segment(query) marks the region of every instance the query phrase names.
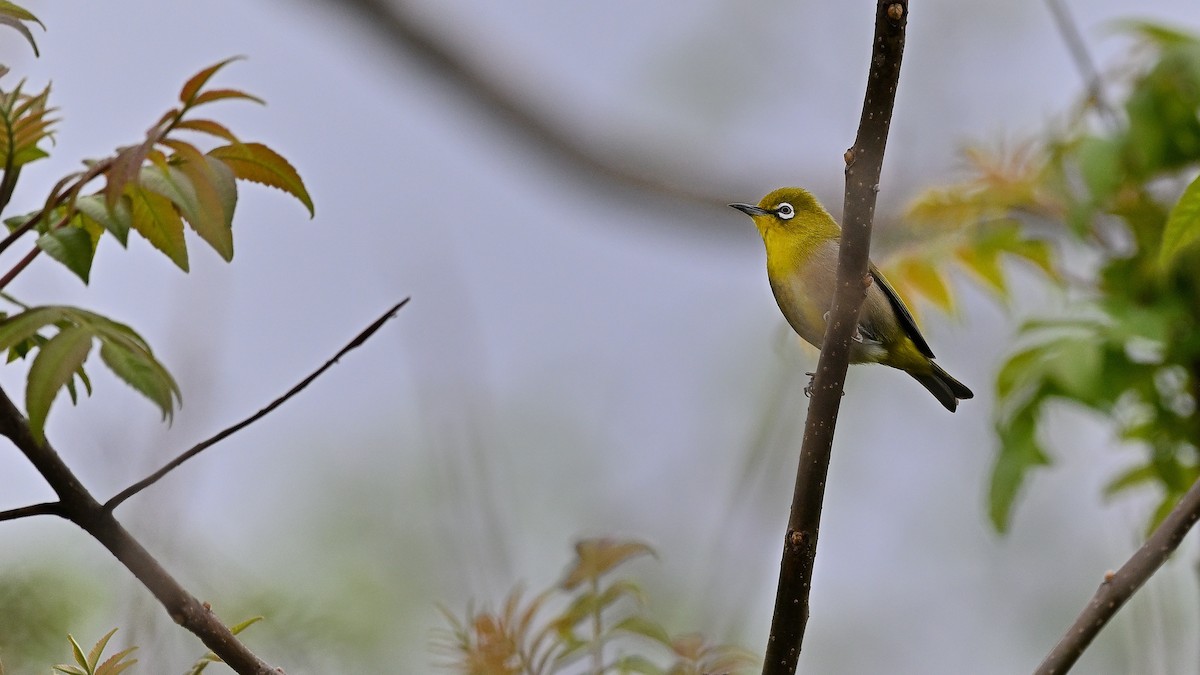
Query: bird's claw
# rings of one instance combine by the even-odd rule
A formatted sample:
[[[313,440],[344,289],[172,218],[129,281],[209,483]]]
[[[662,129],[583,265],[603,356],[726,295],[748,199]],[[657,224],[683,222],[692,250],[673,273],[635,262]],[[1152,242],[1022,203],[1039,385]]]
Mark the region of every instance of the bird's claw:
[[[860,326],[856,326],[853,334],[851,338],[853,342],[862,343],[863,341],[863,336],[860,330]],[[828,325],[830,313],[832,312],[828,311],[823,314],[823,321]]]
[[[804,387],[803,392],[806,398],[811,398],[813,391],[814,382],[815,378],[815,372],[806,372],[805,374],[809,376],[809,380],[808,384]],[[844,398],[845,392],[843,390],[841,394]]]

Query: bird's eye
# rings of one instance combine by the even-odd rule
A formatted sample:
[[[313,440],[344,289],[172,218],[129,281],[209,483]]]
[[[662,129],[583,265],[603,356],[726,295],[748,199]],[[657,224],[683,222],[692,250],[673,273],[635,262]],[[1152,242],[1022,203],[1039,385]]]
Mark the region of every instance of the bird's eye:
[[[791,204],[784,202],[777,206],[775,210],[776,215],[782,219],[787,220],[793,218],[795,214],[794,208]]]

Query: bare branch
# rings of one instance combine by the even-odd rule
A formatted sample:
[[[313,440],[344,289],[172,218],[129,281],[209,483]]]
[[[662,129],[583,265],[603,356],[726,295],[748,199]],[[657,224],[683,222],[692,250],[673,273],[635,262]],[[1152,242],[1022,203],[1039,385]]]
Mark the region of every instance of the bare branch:
[[[364,343],[403,307],[411,298],[406,298],[391,308],[358,335],[324,364],[284,394],[256,413],[231,426],[226,428],[182,453],[158,470],[141,480],[131,485],[107,501],[103,506],[104,511],[111,512],[126,500],[158,481],[188,460],[196,455],[262,418],[299,393],[349,352]]]
[[[1089,98],[1096,106],[1107,123],[1111,125],[1116,123],[1116,113],[1104,94],[1102,78],[1084,41],[1077,24],[1062,0],[1046,0],[1047,5],[1054,18],[1056,26],[1067,47],[1086,86]]]
[[[774,612],[762,675],[792,675],[796,669],[809,613],[809,598],[826,478],[849,358],[850,343],[869,284],[868,261],[871,229],[887,137],[904,48],[908,1],[877,0],[872,57],[857,137],[853,146],[846,153],[846,186],[836,290],[813,385],[784,547]]]
[[[210,609],[185,590],[129,532],[95,500],[48,442],[39,444],[30,431],[27,421],[4,392],[0,389],[0,434],[10,439],[22,452],[59,496],[59,514],[79,526],[103,545],[163,604],[174,621],[194,634],[229,666],[242,675],[268,675],[277,672],[243,645]]]
[[[1096,636],[1126,602],[1161,566],[1178,547],[1185,536],[1200,518],[1200,480],[1197,480],[1175,507],[1148,539],[1118,571],[1108,573],[1090,602],[1035,672],[1035,675],[1061,675],[1068,672]]]
[[[0,521],[5,521],[41,515],[52,515],[63,516],[60,502],[46,502],[8,510],[0,512]]]

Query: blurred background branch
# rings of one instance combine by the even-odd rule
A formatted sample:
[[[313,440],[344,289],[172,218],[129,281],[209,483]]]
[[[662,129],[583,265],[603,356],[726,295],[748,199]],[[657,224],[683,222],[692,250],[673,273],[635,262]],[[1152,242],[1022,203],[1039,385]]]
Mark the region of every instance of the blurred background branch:
[[[681,148],[669,155],[658,154],[652,158],[647,152],[624,146],[617,139],[590,143],[567,121],[555,119],[553,114],[536,106],[529,97],[507,87],[501,78],[485,72],[480,64],[486,60],[497,60],[497,55],[476,54],[464,46],[470,39],[464,32],[454,38],[439,33],[422,22],[407,3],[388,0],[315,0],[356,13],[364,28],[374,33],[386,43],[398,60],[420,63],[439,79],[456,87],[509,132],[525,141],[555,163],[568,167],[589,182],[638,191],[652,197],[722,209],[733,195],[755,193],[761,189],[729,176],[713,176],[705,172],[687,171],[689,150]]]

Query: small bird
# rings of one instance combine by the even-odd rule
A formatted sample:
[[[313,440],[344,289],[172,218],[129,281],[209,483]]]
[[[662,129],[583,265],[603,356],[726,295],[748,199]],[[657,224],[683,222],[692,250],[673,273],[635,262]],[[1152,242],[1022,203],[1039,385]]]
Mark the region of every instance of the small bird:
[[[729,205],[753,218],[765,244],[769,282],[780,309],[792,328],[808,343],[820,348],[835,291],[841,227],[811,193],[801,188],[785,187],[771,192],[756,205],[736,203]],[[973,398],[973,392],[932,361],[934,355],[918,329],[910,311],[873,263],[868,263],[873,282],[868,290],[850,351],[851,363],[879,363],[905,371],[931,392],[946,409],[954,413],[960,400]]]

